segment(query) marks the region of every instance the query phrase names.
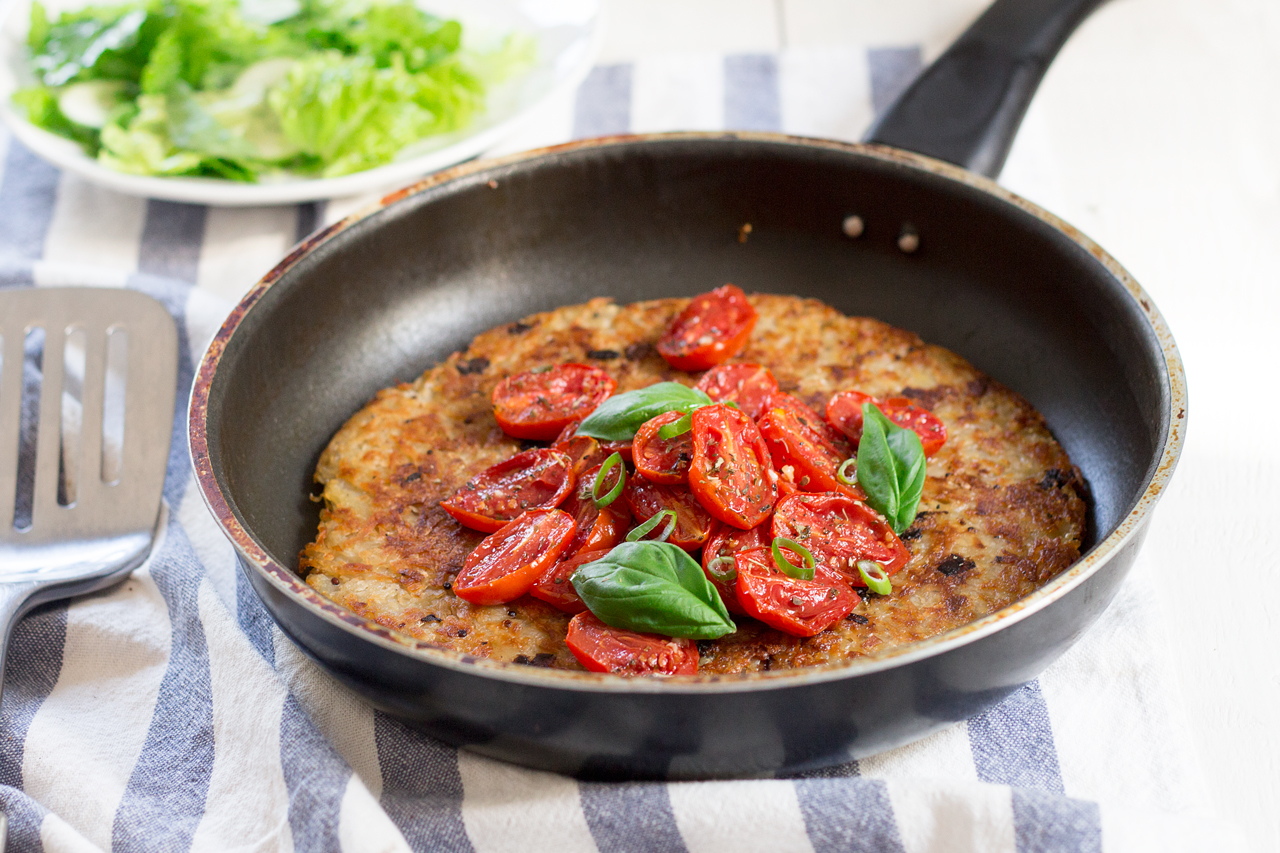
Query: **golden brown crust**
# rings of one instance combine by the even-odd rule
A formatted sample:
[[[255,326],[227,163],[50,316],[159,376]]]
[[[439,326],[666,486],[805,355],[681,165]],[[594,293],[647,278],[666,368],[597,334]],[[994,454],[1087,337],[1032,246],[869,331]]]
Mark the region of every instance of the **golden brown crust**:
[[[913,557],[895,577],[892,596],[867,595],[852,616],[814,638],[793,638],[741,617],[737,634],[701,645],[700,673],[728,673],[816,665],[879,654],[972,621],[1028,594],[1077,560],[1084,527],[1083,482],[1031,405],[951,353],[874,319],[847,317],[818,301],[756,294],[750,298],[760,315],[752,340],[736,360],[770,366],[782,386],[820,411],[834,392],[854,388],[879,397],[907,395],[942,419],[950,437],[930,463],[919,517],[903,537]],[[576,362],[598,365],[616,377],[619,393],[668,379],[693,384],[698,376],[671,369],[652,348],[660,333],[688,300],[660,300],[626,306],[595,300],[540,314],[477,336],[465,353],[456,353],[412,383],[382,390],[335,435],[316,468],[325,504],[317,537],[300,555],[300,569],[312,587],[355,612],[414,637],[475,655],[566,668],[581,668],[563,642],[568,616],[530,596],[499,606],[473,606],[451,594],[447,585],[483,535],[463,528],[437,505],[475,474],[521,449],[523,443],[504,434],[493,418],[489,394],[500,379],[537,365]]]

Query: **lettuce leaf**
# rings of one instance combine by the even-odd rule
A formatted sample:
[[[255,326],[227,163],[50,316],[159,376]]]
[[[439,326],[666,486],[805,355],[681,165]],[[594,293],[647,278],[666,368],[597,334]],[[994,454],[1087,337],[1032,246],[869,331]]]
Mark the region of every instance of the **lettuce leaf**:
[[[265,171],[288,168],[307,174],[342,175],[387,163],[406,147],[427,137],[461,130],[484,110],[486,87],[513,72],[533,56],[531,40],[508,39],[498,50],[482,54],[462,49],[462,25],[427,14],[407,0],[282,0],[266,14],[247,19],[236,0],[145,0],[89,7],[51,19],[39,0],[33,2],[29,40],[33,69],[42,84],[13,96],[33,123],[78,142],[107,166],[135,174],[204,174],[250,181]],[[75,123],[59,110],[59,95],[67,86],[98,80],[117,81],[129,105],[99,130]]]
[[[79,79],[127,79],[141,64],[151,45],[143,45],[146,25],[150,16],[145,8],[113,7],[89,7],[74,13],[64,13],[54,22],[49,22],[42,6],[38,2],[33,4],[30,44],[33,54],[32,65],[37,77],[46,85],[56,87]]]
[[[98,154],[98,161],[121,172],[142,175],[175,175],[198,174],[202,158],[196,153],[177,150],[168,136],[168,112],[165,97],[158,95],[141,95],[137,100],[138,112],[127,122],[111,122],[103,127],[100,134],[101,148]]]
[[[239,133],[217,120],[198,102],[185,82],[179,81],[165,96],[168,137],[177,148],[186,149],[213,158],[235,160],[253,159],[258,156],[257,149]]]
[[[38,127],[80,143],[91,156],[96,156],[99,146],[97,129],[85,126],[72,121],[66,117],[59,107],[57,91],[47,86],[37,86],[16,91],[12,97],[13,102],[25,112],[28,121]]]
[[[300,61],[285,80],[270,91],[268,98],[286,138],[304,152],[313,155],[326,164],[322,174],[327,177],[353,173],[391,160],[404,146],[432,132],[440,123],[438,115],[418,102],[424,87],[423,75],[410,74],[400,62],[388,68],[378,68],[371,57],[344,55],[336,50]]]

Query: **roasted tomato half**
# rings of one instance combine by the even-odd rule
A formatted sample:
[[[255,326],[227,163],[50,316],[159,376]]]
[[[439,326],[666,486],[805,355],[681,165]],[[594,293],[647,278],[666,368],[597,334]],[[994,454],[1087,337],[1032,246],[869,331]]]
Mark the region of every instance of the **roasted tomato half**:
[[[693,435],[691,430],[669,439],[663,439],[657,434],[662,427],[680,420],[684,415],[679,410],[658,415],[640,426],[634,437],[632,457],[636,470],[652,482],[674,484],[686,482],[693,453]]]
[[[820,436],[824,445],[830,448],[833,453],[840,455],[842,459],[853,455],[855,446],[849,443],[844,434],[835,428],[820,414],[793,395],[783,392],[778,392],[770,396],[765,411],[781,408],[793,414],[800,423]]]
[[[580,478],[585,471],[598,466],[604,462],[608,455],[594,437],[572,435],[566,440],[558,440],[552,445],[552,449],[559,450],[570,457],[575,476]]]
[[[818,566],[838,573],[854,586],[866,586],[855,564],[861,560],[872,560],[882,565],[887,572],[896,572],[907,563],[911,554],[883,517],[861,502],[839,494],[810,494],[798,493],[779,501],[772,519],[772,534],[796,541],[810,550]]]
[[[780,392],[777,381],[769,369],[758,364],[722,364],[707,371],[694,386],[708,395],[712,400],[720,402],[735,402],[751,419],[757,419],[765,410],[770,397]]]
[[[779,571],[774,565],[770,549],[760,548],[737,553],[735,560],[737,572],[736,591],[739,602],[745,613],[772,627],[789,634],[803,637],[815,635],[850,613],[861,599],[850,587],[835,576],[823,574],[806,581],[793,578]]]
[[[529,591],[530,595],[551,605],[566,613],[575,614],[587,610],[586,606],[570,582],[570,577],[579,566],[597,560],[609,553],[609,549],[599,549],[579,552],[554,563],[542,574]]]
[[[644,522],[666,509],[675,512],[676,522],[668,541],[688,551],[698,550],[705,543],[709,535],[713,519],[686,485],[669,485],[653,483],[638,474],[630,477],[624,490],[624,496],[636,522]],[[667,526],[664,521],[647,538],[655,538]]]
[[[439,505],[466,527],[484,532],[493,532],[529,509],[557,507],[571,491],[575,482],[572,459],[564,453],[553,449],[535,448],[518,454],[483,471]]]
[[[602,466],[595,466],[580,478],[574,491],[561,505],[561,509],[575,519],[576,532],[565,550],[567,556],[582,550],[608,549],[622,542],[631,526],[631,516],[625,501],[620,496],[604,508],[598,508],[593,498],[592,489]],[[616,486],[616,478],[610,481]]]
[[[589,612],[582,612],[569,621],[565,643],[583,665],[590,671],[615,673],[622,675],[696,675],[699,655],[696,644],[691,640],[630,631],[609,627]]]
[[[656,346],[657,350],[673,368],[688,371],[703,370],[728,360],[744,348],[757,320],[757,313],[741,289],[731,284],[727,284],[708,293],[694,297],[687,307],[674,319]]]
[[[630,463],[632,458],[632,441],[599,441],[589,436],[577,436],[576,431],[583,418],[579,418],[567,424],[552,444],[553,448],[563,450],[573,456],[572,447],[587,447],[585,444],[575,444],[575,439],[589,439],[597,444],[598,450],[598,459],[594,456],[587,468],[601,463],[614,452],[619,452],[625,461]]]
[[[567,545],[575,530],[574,520],[567,514],[557,509],[540,509],[526,512],[483,540],[466,559],[463,567],[452,583],[453,593],[476,605],[488,605],[508,602],[525,594],[548,567],[555,563]]]
[[[689,487],[705,509],[722,522],[744,530],[755,527],[769,516],[777,497],[777,486],[769,475],[772,469],[770,453],[754,421],[743,412],[723,404],[715,404],[696,409],[692,415],[693,459],[689,474]]]
[[[494,389],[492,398],[496,420],[506,433],[518,438],[549,441],[556,438],[568,424],[588,414],[615,391],[616,382],[609,374],[598,368],[580,364],[562,364],[548,370],[523,372],[502,380]]]
[[[941,420],[931,412],[916,405],[907,397],[895,397],[882,400],[858,391],[844,391],[833,396],[826,406],[826,418],[835,427],[840,430],[855,444],[861,439],[863,422],[862,407],[864,403],[874,403],[895,425],[914,431],[920,439],[925,456],[932,456],[943,446],[947,437],[946,427]]]
[[[809,420],[799,417],[791,410],[779,407],[769,410],[758,421],[759,429],[768,447],[774,465],[796,490],[807,492],[843,492],[853,495],[860,494],[855,487],[840,482],[836,474],[848,455],[827,440],[822,431],[814,429]]]
[[[773,539],[769,523],[763,523],[754,528],[743,530],[717,521],[702,552],[702,564],[704,572],[715,587],[726,607],[731,613],[740,614],[744,612],[736,597],[736,569],[733,557],[740,552],[769,546]]]

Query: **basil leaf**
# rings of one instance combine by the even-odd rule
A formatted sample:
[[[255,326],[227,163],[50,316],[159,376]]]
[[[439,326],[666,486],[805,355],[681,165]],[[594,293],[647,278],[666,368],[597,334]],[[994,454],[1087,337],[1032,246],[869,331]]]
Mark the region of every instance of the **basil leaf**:
[[[914,431],[900,427],[892,422],[872,403],[863,403],[863,432],[858,446],[857,467],[857,480],[868,498],[868,503],[885,517],[894,531],[899,534],[908,528],[915,517],[926,476],[926,460],[919,437]]]
[[[579,426],[576,434],[589,436],[606,441],[631,441],[639,427],[652,418],[669,411],[688,412],[711,403],[710,398],[702,391],[674,382],[661,382],[644,388],[612,396],[603,401]]]
[[[692,427],[691,412],[687,412],[680,418],[659,428],[657,434],[659,439],[666,441],[677,437],[691,431]]]
[[[608,625],[622,629],[691,639],[714,639],[736,631],[736,627],[718,594],[698,563],[679,547],[665,542],[639,541],[620,544],[599,560],[582,565],[570,576],[571,583],[591,612]]]

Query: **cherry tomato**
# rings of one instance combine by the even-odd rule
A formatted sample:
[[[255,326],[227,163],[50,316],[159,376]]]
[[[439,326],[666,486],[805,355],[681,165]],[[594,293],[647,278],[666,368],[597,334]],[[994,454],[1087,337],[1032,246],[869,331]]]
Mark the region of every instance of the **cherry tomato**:
[[[672,322],[656,346],[657,350],[673,368],[688,371],[703,370],[723,362],[740,352],[745,347],[758,315],[740,288],[727,284],[708,293],[694,297],[690,303]]]
[[[705,393],[714,401],[736,402],[749,417],[756,420],[765,411],[769,398],[779,392],[776,379],[768,368],[754,364],[723,364],[712,368],[701,377],[695,387]]]
[[[617,451],[624,461],[630,465],[633,461],[633,443],[628,441],[609,441],[601,443],[601,448],[606,457]]]
[[[773,474],[777,481],[779,500],[799,492],[800,490],[794,480],[794,468],[792,465],[791,472],[791,476],[785,476],[780,474],[775,470]]]
[[[734,578],[724,579],[717,577],[717,571],[721,576],[734,567],[732,560],[735,554],[742,551],[769,546],[772,541],[770,525],[765,523],[745,531],[716,521],[702,554],[702,566],[709,580],[716,588],[728,610],[732,613],[739,614],[744,612],[737,599]],[[715,566],[711,565],[719,558],[728,558],[728,562],[722,562]]]
[[[440,506],[466,527],[484,532],[494,532],[526,510],[557,507],[571,491],[575,481],[570,456],[555,449],[536,448],[518,454],[483,471],[454,494],[441,502]]]
[[[765,440],[774,464],[786,479],[791,480],[794,487],[806,492],[844,492],[855,494],[853,487],[841,483],[837,477],[838,469],[847,457],[838,450],[819,432],[788,409],[774,408],[764,414],[758,421],[759,429]]]
[[[632,461],[632,441],[607,441],[601,442],[593,438],[597,443],[601,454],[598,460],[591,463],[591,467],[601,462],[614,452],[618,452],[628,464]],[[580,418],[569,423],[560,433],[552,445],[553,448],[567,450],[575,438],[591,438],[587,436],[576,436],[576,431],[582,419]]]
[[[875,405],[896,425],[914,431],[919,436],[925,456],[933,456],[943,445],[947,437],[946,427],[940,419],[931,412],[916,405],[906,397],[879,399],[858,391],[844,391],[833,396],[826,406],[826,419],[845,434],[855,444],[860,440],[863,426],[862,404],[870,402]]]
[[[706,510],[722,522],[744,530],[755,527],[771,514],[777,495],[776,483],[766,474],[773,469],[770,454],[757,426],[745,413],[723,404],[712,404],[695,410],[692,415],[693,459],[689,473],[689,487]]]
[[[561,451],[570,457],[572,469],[576,477],[580,478],[585,471],[602,464],[608,455],[597,440],[590,436],[578,436],[574,435],[563,441],[558,439],[552,445],[552,449]]]
[[[576,531],[564,552],[567,557],[581,550],[608,549],[622,542],[630,528],[631,517],[624,500],[618,498],[602,509],[597,507],[593,499],[592,489],[602,466],[597,465],[580,478],[574,491],[561,505],[561,509],[575,519]],[[616,477],[609,481],[616,484]],[[621,469],[614,468],[614,473]]]
[[[588,671],[609,672],[624,675],[696,675],[699,655],[696,644],[692,640],[628,631],[607,626],[590,612],[582,612],[569,621],[565,643]]]
[[[861,598],[846,584],[833,575],[816,575],[812,580],[800,580],[782,573],[774,566],[770,548],[760,548],[740,552],[734,557],[737,570],[736,595],[745,613],[772,627],[789,634],[803,637],[816,635],[851,612]]]
[[[505,433],[518,438],[552,441],[570,422],[584,418],[615,390],[617,382],[602,369],[580,364],[563,364],[540,372],[528,371],[508,377],[495,386],[492,397],[495,417]]]
[[[793,395],[781,391],[770,397],[765,412],[779,407],[790,412],[807,428],[817,434],[834,453],[841,455],[841,459],[848,458],[854,454],[855,447],[849,443],[844,434],[827,422],[824,417]]]
[[[569,557],[561,559],[549,566],[529,590],[530,595],[554,606],[563,612],[574,614],[586,611],[586,606],[569,580],[574,571],[581,565],[598,559],[608,554],[608,549],[581,551]]]
[[[642,523],[665,509],[673,510],[676,515],[676,522],[668,541],[688,551],[694,551],[701,547],[708,538],[713,520],[687,486],[652,483],[639,474],[629,477],[624,492],[624,497],[636,521]],[[647,538],[655,538],[668,524],[664,521]]]
[[[772,520],[772,535],[794,540],[809,549],[817,565],[840,574],[853,586],[866,586],[856,566],[858,560],[872,560],[882,565],[887,572],[896,572],[907,563],[911,554],[883,517],[861,502],[840,494],[808,494],[798,493],[779,502]]]
[[[661,439],[658,434],[661,427],[680,420],[685,414],[674,411],[659,415],[646,422],[637,430],[633,442],[633,459],[636,469],[651,482],[673,484],[686,483],[693,452],[692,432],[688,431],[671,439]]]
[[[537,509],[528,511],[489,536],[466,558],[463,568],[453,580],[452,589],[455,594],[473,604],[486,605],[508,602],[525,594],[548,567],[555,563],[573,535],[575,528],[573,519],[558,509]]]
[[[797,493],[821,493],[821,487],[814,486],[814,479],[802,468],[798,472],[795,465],[785,464],[783,472],[777,473],[778,481],[778,490],[780,499]],[[866,501],[866,495],[858,483],[854,482],[847,485],[837,479],[837,489],[839,493],[860,501]],[[797,480],[805,481],[805,488],[799,487]]]

